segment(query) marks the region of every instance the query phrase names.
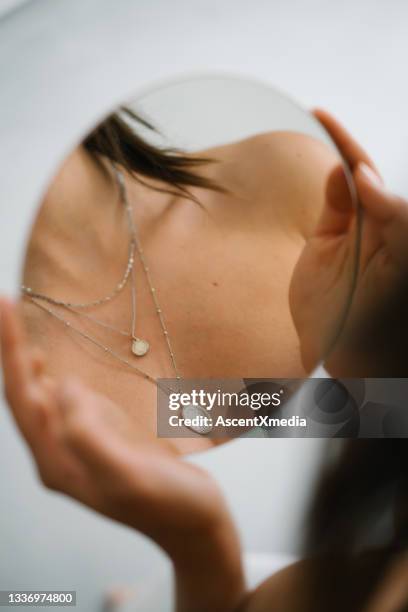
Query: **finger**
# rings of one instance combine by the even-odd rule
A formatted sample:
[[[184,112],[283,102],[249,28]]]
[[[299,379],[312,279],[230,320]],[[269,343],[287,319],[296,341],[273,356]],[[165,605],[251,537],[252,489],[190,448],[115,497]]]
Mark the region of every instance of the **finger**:
[[[316,228],[316,235],[320,236],[329,234],[336,235],[342,234],[348,231],[354,212],[353,198],[348,184],[344,169],[340,164],[330,174],[327,182],[325,204]]]
[[[15,306],[8,299],[2,298],[0,301],[0,313],[1,317],[0,332],[0,340],[4,383],[4,387],[7,398],[18,421],[21,421],[21,413],[24,401],[26,399],[30,384],[33,379],[33,370],[29,352],[27,348],[22,325],[20,320],[17,315]]]
[[[42,385],[38,384],[35,377],[35,368],[41,366],[37,357],[32,358],[32,352],[27,348],[22,324],[15,305],[3,298],[0,302],[0,312],[1,316],[0,335],[5,394],[16,422],[28,444],[36,457],[44,446],[44,441],[48,434],[49,418],[48,409],[44,396]]]
[[[315,109],[313,112],[314,115],[328,132],[334,141],[342,155],[350,166],[353,171],[359,162],[363,162],[368,166],[380,177],[380,174],[373,161],[366,152],[343,126],[331,115],[327,111],[320,109]]]
[[[45,360],[44,353],[38,347],[34,347],[31,351],[31,364],[32,370],[34,377],[38,378],[43,376],[45,371]]]
[[[408,213],[408,202],[404,202],[402,199],[387,191],[372,169],[364,163],[359,163],[354,173],[354,179],[360,201],[364,209],[378,221],[387,223],[395,219],[395,218],[401,212],[401,220],[406,219]],[[404,214],[404,207],[407,212]]]
[[[123,437],[119,435],[106,424],[98,405],[99,398],[79,381],[75,379],[70,379],[61,384],[57,392],[57,400],[63,419],[63,434],[65,441],[71,450],[92,470],[95,475],[99,474],[104,477],[109,472],[114,472],[118,466],[122,466],[138,455],[135,451],[130,453]]]

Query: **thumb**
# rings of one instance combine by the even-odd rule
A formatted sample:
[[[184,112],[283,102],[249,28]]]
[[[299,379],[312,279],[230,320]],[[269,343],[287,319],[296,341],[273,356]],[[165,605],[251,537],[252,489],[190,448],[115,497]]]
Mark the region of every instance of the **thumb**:
[[[109,474],[115,474],[131,463],[135,469],[137,462],[137,454],[133,448],[129,455],[129,445],[123,435],[118,434],[117,427],[112,427],[109,419],[103,410],[106,399],[92,391],[77,378],[69,378],[62,383],[58,391],[59,406],[63,422],[63,437],[65,443],[80,461],[91,469],[95,477],[99,475],[105,477]]]
[[[367,213],[372,216],[375,220],[387,223],[395,219],[395,217],[401,215],[401,222],[405,219],[408,223],[408,203],[401,198],[387,191],[382,182],[374,171],[366,163],[362,162],[358,164],[354,174],[354,178],[360,202]]]
[[[68,418],[81,407],[84,402],[86,389],[82,383],[76,377],[68,377],[60,383],[56,390],[57,394],[57,401],[63,417]]]
[[[373,222],[376,227],[381,229],[382,240],[393,260],[406,275],[408,267],[408,201],[387,191],[371,170],[363,164],[359,164],[354,174],[355,182],[359,198],[367,220]]]

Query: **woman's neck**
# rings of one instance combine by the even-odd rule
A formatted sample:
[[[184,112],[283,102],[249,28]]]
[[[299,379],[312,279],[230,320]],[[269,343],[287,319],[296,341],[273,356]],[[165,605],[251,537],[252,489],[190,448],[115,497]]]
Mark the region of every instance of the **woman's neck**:
[[[84,301],[103,290],[109,291],[125,264],[128,250],[129,239],[124,208],[120,198],[116,182],[108,165],[94,158],[83,147],[79,147],[68,157],[52,182],[43,200],[33,228],[27,249],[22,282],[40,292],[48,293],[55,297],[60,297],[59,292],[70,292],[68,297],[81,296],[80,301]]]

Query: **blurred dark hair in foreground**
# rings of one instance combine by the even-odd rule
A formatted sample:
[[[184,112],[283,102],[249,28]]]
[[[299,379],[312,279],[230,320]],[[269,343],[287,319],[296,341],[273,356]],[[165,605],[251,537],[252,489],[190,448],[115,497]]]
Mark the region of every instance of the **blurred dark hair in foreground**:
[[[408,549],[408,446],[406,440],[352,440],[343,443],[339,453],[327,466],[319,481],[309,517],[306,544],[306,555],[314,558],[305,575],[305,589],[308,594],[308,604],[306,609],[311,611],[350,612],[363,610],[393,565]],[[408,610],[408,599],[404,606],[396,611]]]

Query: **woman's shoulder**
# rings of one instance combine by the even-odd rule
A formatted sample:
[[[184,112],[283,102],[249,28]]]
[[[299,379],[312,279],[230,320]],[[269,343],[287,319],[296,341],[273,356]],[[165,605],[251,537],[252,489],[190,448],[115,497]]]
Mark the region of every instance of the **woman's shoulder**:
[[[395,612],[407,609],[408,591],[408,556],[404,553],[390,558],[384,557],[384,551],[378,550],[368,552],[354,558],[350,557],[345,566],[342,557],[340,565],[336,556],[304,559],[288,566],[269,577],[251,593],[242,612],[302,612],[306,609],[311,609],[311,602],[315,601],[315,610],[349,610],[362,609],[358,603],[365,599],[364,612]],[[351,571],[349,575],[354,579],[348,582],[348,589],[332,593],[327,585],[332,583],[330,576],[343,576],[345,567]],[[383,568],[383,572],[378,572],[379,567]]]
[[[213,178],[232,192],[238,194],[237,204],[250,205],[253,213],[258,213],[265,221],[270,215],[275,223],[278,217],[282,223],[294,226],[307,236],[317,219],[323,206],[328,176],[340,162],[340,158],[334,148],[311,136],[297,132],[287,131],[261,133],[235,142],[212,148],[200,153],[206,156],[217,159],[220,163],[214,165],[211,171]]]

